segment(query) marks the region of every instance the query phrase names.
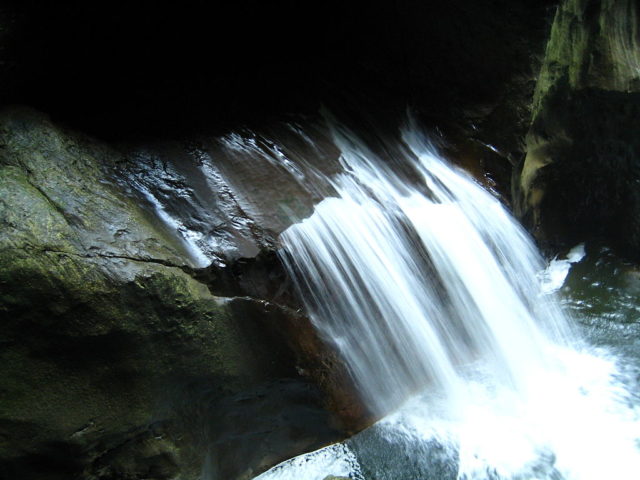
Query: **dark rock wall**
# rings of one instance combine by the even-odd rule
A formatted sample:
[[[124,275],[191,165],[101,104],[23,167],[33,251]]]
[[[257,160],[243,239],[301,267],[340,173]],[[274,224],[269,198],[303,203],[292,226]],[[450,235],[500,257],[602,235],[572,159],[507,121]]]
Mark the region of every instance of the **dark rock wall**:
[[[526,139],[527,154],[516,184],[517,211],[544,246],[556,251],[577,242],[591,239],[605,242],[627,256],[637,259],[640,243],[640,193],[640,142],[637,133],[640,128],[640,34],[638,21],[640,12],[636,0],[574,0],[563,2],[556,14],[536,90],[532,124]]]
[[[214,125],[223,130],[248,122],[262,122],[272,116],[288,112],[315,112],[322,102],[334,110],[360,108],[384,117],[402,115],[407,103],[422,109],[435,125],[460,122],[462,117],[479,128],[485,121],[496,127],[485,143],[496,144],[506,154],[517,148],[518,136],[510,132],[515,122],[525,121],[519,109],[528,109],[536,55],[541,53],[554,0],[458,0],[435,2],[418,0],[299,3],[291,0],[230,2],[184,1],[179,6],[147,1],[86,2],[71,0],[61,5],[39,0],[25,0],[0,6],[1,34],[5,40],[0,51],[0,103],[26,103],[80,130],[111,140],[148,135],[175,136],[203,125]]]

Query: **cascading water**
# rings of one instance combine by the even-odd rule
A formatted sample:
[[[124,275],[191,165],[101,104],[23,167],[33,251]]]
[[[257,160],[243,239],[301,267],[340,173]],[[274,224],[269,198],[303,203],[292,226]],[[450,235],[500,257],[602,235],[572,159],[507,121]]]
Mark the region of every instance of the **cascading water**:
[[[312,217],[288,229],[282,236],[285,262],[318,329],[339,349],[367,403],[377,415],[385,414],[429,383],[442,387],[451,402],[457,402],[462,394],[458,369],[480,357],[491,361],[490,371],[511,385],[519,385],[532,369],[544,364],[546,356],[538,325],[554,326],[557,333],[565,330],[565,320],[555,307],[538,293],[535,274],[543,265],[528,237],[497,201],[467,177],[446,167],[425,141],[412,130],[404,133],[406,159],[416,156],[415,168],[428,191],[406,185],[363,145],[345,131],[335,133],[347,171],[332,182],[340,197],[327,199],[318,206]]]
[[[579,479],[627,478],[640,473],[640,455],[635,441],[640,437],[637,415],[617,382],[614,361],[578,351],[572,329],[553,296],[541,292],[539,277],[544,264],[527,235],[499,203],[466,175],[447,166],[414,126],[406,129],[398,146],[387,146],[387,153],[402,165],[393,169],[345,129],[334,127],[334,135],[346,170],[331,181],[338,195],[320,202],[312,216],[282,233],[282,257],[318,330],[338,351],[352,375],[365,403],[379,417],[405,406],[373,427],[384,444],[427,445],[435,441],[448,453],[445,470],[433,468],[433,462],[397,471],[388,466],[376,469],[340,467],[353,478],[514,479]],[[362,464],[371,440],[358,441],[358,436],[348,442]],[[311,476],[282,476],[281,470],[265,478],[316,478]],[[401,464],[421,464],[409,455]],[[356,463],[351,453],[342,459],[349,465]]]

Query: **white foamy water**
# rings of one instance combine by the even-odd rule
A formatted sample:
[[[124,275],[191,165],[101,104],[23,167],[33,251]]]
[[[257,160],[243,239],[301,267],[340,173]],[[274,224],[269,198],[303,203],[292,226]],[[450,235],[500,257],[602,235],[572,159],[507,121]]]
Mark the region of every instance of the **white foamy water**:
[[[263,474],[255,478],[255,480],[323,480],[330,474],[337,477],[361,478],[359,465],[355,456],[348,446],[341,444],[337,444],[293,458],[282,463]]]
[[[282,233],[283,259],[317,328],[342,356],[365,402],[380,417],[395,411],[374,427],[377,436],[392,443],[399,438],[415,446],[435,441],[450,453],[457,479],[507,479],[592,480],[610,478],[633,478],[640,473],[638,414],[621,383],[615,359],[578,349],[579,340],[551,294],[565,278],[571,262],[565,263],[543,289],[539,277],[545,266],[530,239],[499,202],[466,175],[447,166],[415,128],[405,130],[402,144],[387,149],[412,172],[410,181],[395,174],[387,164],[347,131],[335,128],[335,141],[341,150],[346,172],[332,180],[338,196],[322,201],[311,217]],[[422,478],[408,460],[404,471],[386,474],[378,469],[375,479]],[[376,465],[376,455],[360,447],[357,436],[348,442],[359,452],[358,460]],[[569,260],[577,262],[581,253],[575,250]],[[366,478],[366,467],[364,477],[354,469],[351,478]],[[298,478],[307,478],[301,470]]]
[[[512,389],[492,383],[481,377],[470,377],[465,385],[468,398],[463,407],[454,414],[444,403],[444,399],[430,393],[414,398],[401,409],[379,423],[380,436],[393,436],[402,431],[410,443],[419,444],[436,439],[457,457],[457,479],[504,479],[587,480],[633,478],[640,469],[640,457],[636,441],[640,435],[639,408],[630,404],[630,398],[620,382],[620,375],[612,358],[562,348],[553,353],[558,367],[526,380],[530,387],[527,397],[515,395]]]
[[[543,293],[553,293],[557,291],[562,287],[569,272],[572,264],[580,262],[586,256],[584,244],[580,244],[570,250],[564,258],[560,258],[556,257],[552,259],[546,269],[541,273],[541,289]]]

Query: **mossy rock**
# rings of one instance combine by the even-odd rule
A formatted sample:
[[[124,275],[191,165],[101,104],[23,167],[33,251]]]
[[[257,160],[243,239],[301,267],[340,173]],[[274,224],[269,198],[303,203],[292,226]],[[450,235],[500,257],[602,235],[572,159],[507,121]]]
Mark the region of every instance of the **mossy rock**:
[[[638,260],[640,248],[640,195],[637,188],[640,181],[640,144],[636,133],[640,127],[640,44],[638,40],[638,20],[640,13],[637,2],[630,0],[564,0],[557,10],[536,90],[532,123],[526,139],[526,155],[514,183],[515,211],[551,255],[579,242],[592,240],[611,245],[622,255]]]
[[[219,399],[283,377],[296,377],[296,360],[286,341],[269,322],[286,311],[265,313],[265,304],[256,301],[253,309],[239,311],[229,299],[212,295],[208,286],[194,278],[194,262],[173,231],[112,178],[113,167],[122,161],[122,154],[96,141],[55,126],[43,115],[18,107],[0,113],[0,350],[0,478],[85,478],[189,478],[198,475],[205,452],[203,445],[183,431],[185,409],[175,409],[177,403],[184,405],[188,385],[205,384]],[[153,433],[154,425],[162,425],[162,434]]]

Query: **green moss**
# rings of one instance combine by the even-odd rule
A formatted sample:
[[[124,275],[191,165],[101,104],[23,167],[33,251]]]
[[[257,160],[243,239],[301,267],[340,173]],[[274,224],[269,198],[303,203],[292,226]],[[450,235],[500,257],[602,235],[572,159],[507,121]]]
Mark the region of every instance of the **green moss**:
[[[566,0],[559,6],[555,16],[545,53],[545,58],[535,91],[534,101],[533,118],[539,113],[544,98],[559,81],[566,81],[572,90],[591,88],[623,92],[636,91],[640,88],[640,51],[637,47],[639,11],[633,0],[604,0],[596,2],[585,0]]]
[[[90,424],[88,432],[77,440],[85,445],[107,432],[124,432],[151,421],[159,401],[176,381],[204,377],[224,379],[225,388],[235,390],[269,374],[274,366],[252,354],[252,347],[228,308],[209,293],[205,287],[178,269],[152,264],[135,265],[136,273],[129,282],[115,281],[106,274],[103,265],[70,255],[50,252],[28,253],[18,250],[5,250],[0,253],[0,299],[3,327],[0,340],[4,347],[0,359],[3,365],[0,375],[0,434],[15,435],[13,427],[2,428],[1,424],[12,425],[19,431],[24,421],[38,426],[38,434],[21,444],[10,444],[0,451],[0,457],[8,458],[24,449],[29,450],[52,440],[67,439]]]
[[[102,442],[121,443],[157,418],[179,414],[165,409],[185,383],[203,379],[223,391],[232,392],[292,372],[292,358],[272,354],[283,348],[283,341],[262,334],[264,309],[258,302],[256,308],[241,313],[211,294],[206,286],[186,273],[190,261],[179,242],[154,215],[136,203],[111,180],[110,169],[121,159],[120,154],[87,138],[56,128],[43,115],[19,108],[0,113],[0,339],[0,464],[32,464],[30,454],[58,458],[47,449],[54,444],[82,454]]]
[[[3,200],[5,210],[0,210],[0,220],[13,226],[4,236],[14,246],[24,243],[40,244],[55,249],[66,249],[72,244],[71,251],[80,254],[100,251],[144,258],[161,258],[176,264],[190,264],[189,256],[176,236],[171,234],[163,224],[134,200],[119,190],[110,178],[110,169],[122,159],[119,153],[76,134],[69,133],[52,125],[45,116],[23,109],[5,111],[0,116],[0,143],[4,146],[0,151],[0,196]]]

